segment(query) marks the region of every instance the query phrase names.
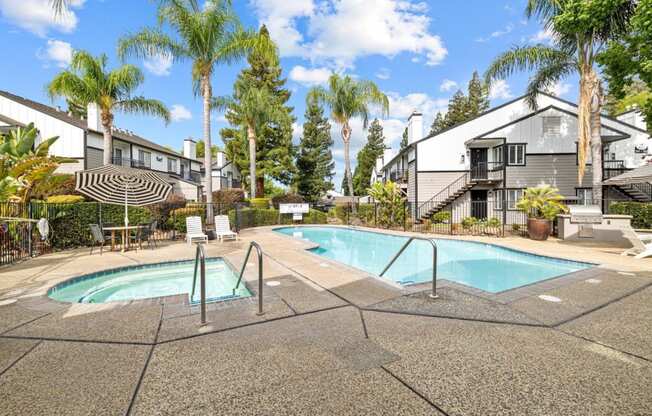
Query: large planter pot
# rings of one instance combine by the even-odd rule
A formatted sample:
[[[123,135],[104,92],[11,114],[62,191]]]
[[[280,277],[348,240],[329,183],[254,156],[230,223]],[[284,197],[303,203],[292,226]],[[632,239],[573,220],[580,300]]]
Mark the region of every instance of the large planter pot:
[[[551,221],[544,219],[528,218],[528,233],[530,238],[534,240],[542,241],[547,240],[551,232]]]

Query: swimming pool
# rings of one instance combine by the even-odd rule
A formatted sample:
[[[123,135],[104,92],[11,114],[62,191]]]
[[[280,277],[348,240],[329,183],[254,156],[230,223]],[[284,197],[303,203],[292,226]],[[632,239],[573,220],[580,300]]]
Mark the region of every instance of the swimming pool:
[[[83,303],[98,303],[133,300],[184,294],[191,294],[193,281],[194,261],[180,261],[128,267],[95,273],[69,280],[55,286],[48,291],[48,296],[53,299],[64,302]],[[206,259],[206,292],[208,301],[215,301],[224,300],[236,297],[247,297],[252,295],[242,283],[233,296],[233,289],[237,281],[237,276],[229,266],[220,258]],[[199,302],[199,278],[198,276],[195,295],[191,302]]]
[[[592,267],[591,264],[540,256],[488,244],[467,241],[443,239],[434,239],[438,248],[437,271],[437,279],[445,279],[493,293],[504,291]],[[273,230],[279,233],[317,243],[320,247],[310,250],[316,254],[334,260],[370,273],[378,275],[407,240],[407,237],[338,227],[284,227]],[[399,284],[410,284],[432,281],[432,247],[428,242],[415,240],[397,260],[384,276]]]

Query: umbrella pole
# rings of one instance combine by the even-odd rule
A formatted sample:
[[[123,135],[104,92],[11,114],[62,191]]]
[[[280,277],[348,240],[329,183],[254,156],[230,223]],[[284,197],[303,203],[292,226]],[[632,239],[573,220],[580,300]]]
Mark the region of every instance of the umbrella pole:
[[[125,214],[124,219],[125,227],[127,227],[129,223],[128,216],[128,184],[125,184]]]

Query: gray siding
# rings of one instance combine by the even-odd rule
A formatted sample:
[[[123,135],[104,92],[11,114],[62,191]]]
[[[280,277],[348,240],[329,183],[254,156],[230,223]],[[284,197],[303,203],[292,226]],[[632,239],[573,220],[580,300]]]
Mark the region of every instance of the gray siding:
[[[86,154],[87,162],[87,169],[97,168],[103,165],[103,151],[93,148],[87,147],[87,156]]]
[[[464,172],[418,172],[418,202],[422,203],[430,199],[464,174]]]
[[[408,186],[407,190],[408,194],[408,202],[414,202],[416,193],[416,166],[415,162],[410,162],[408,165]]]
[[[580,187],[590,187],[592,179],[592,170],[591,166],[587,166],[585,173],[583,184],[579,185],[577,178],[578,172],[576,158],[576,154],[569,154],[559,155],[552,154],[548,155],[527,155],[526,166],[508,166],[506,170],[506,188],[522,188],[533,187],[543,184],[547,184],[557,187],[562,195],[567,196],[576,196],[575,188]]]

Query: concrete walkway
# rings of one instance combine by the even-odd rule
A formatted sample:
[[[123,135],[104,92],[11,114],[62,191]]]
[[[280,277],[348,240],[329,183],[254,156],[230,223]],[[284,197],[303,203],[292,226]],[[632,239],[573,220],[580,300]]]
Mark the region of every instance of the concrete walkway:
[[[262,229],[243,231],[241,242],[208,244],[208,255],[223,257],[234,266],[241,266],[247,242],[253,238],[263,246],[266,283],[263,294],[265,314],[258,317],[254,258],[244,278],[256,297],[210,305],[207,326],[200,326],[196,309],[182,296],[143,301],[101,304],[63,304],[44,296],[48,288],[72,277],[114,267],[193,258],[194,250],[183,243],[170,243],[153,250],[88,256],[87,249],[49,255],[0,270],[0,415],[215,415],[362,415],[525,415],[652,415],[652,261],[628,260],[606,250],[589,247],[569,247],[554,241],[536,244],[528,240],[490,240],[544,254],[563,253],[578,260],[598,260],[606,266],[547,282],[499,299],[450,282],[441,282],[438,301],[427,298],[429,285],[405,288],[385,283],[365,273],[305,252],[310,244]],[[562,302],[547,302],[538,297],[543,293],[557,297]]]

